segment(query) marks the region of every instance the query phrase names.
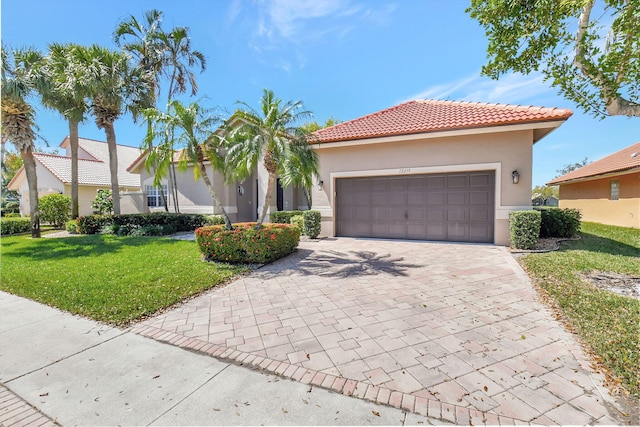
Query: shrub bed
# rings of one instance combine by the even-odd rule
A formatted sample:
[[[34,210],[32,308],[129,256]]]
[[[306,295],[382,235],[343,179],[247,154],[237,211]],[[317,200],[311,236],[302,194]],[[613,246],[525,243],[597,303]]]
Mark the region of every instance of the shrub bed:
[[[529,249],[535,245],[538,242],[540,234],[541,218],[541,214],[539,211],[531,210],[526,210],[522,211],[511,211],[509,214],[509,226],[511,246],[518,249]]]
[[[26,233],[31,231],[31,222],[29,217],[4,217],[0,219],[0,235],[5,236],[22,233]]]
[[[283,257],[295,251],[299,243],[300,231],[298,227],[288,224],[263,223],[261,229],[255,230],[256,222],[234,224],[234,230],[226,230],[224,225],[205,226],[197,229],[195,233],[198,246],[205,260],[238,263],[262,263],[271,262]]]
[[[160,232],[164,235],[186,231],[192,231],[199,227],[203,226],[207,223],[207,219],[204,215],[196,214],[177,214],[162,212],[158,213],[131,214],[115,215],[92,215],[78,218],[78,229],[81,234],[96,234],[101,232],[101,230],[108,230],[107,234],[130,235],[140,235],[140,229],[147,230],[149,234],[144,235],[156,235]]]
[[[540,237],[544,238],[549,237],[571,238],[579,233],[581,226],[581,214],[579,210],[567,208],[563,209],[553,207],[551,208],[537,208],[541,213],[541,222]]]
[[[278,211],[270,213],[270,222],[273,223],[290,224],[292,216],[304,215],[302,213],[306,211],[295,210],[290,211]]]

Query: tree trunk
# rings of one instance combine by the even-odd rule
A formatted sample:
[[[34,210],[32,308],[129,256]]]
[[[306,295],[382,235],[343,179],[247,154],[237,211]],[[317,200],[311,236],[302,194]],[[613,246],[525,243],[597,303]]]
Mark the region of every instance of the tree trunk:
[[[68,120],[71,154],[71,215],[72,219],[76,219],[79,215],[78,181],[78,148],[79,144],[78,127],[79,125],[77,121]]]
[[[116,216],[120,214],[120,201],[118,177],[118,167],[117,150],[116,137],[113,122],[107,122],[104,126],[109,152],[109,162],[111,178],[111,188],[113,203],[113,212]]]
[[[31,147],[28,147],[19,151],[23,160],[27,180],[29,189],[30,208],[31,226],[31,234],[32,238],[40,238],[41,236],[40,230],[38,193],[36,169],[36,164]]]
[[[206,186],[209,191],[214,203],[214,206],[220,210],[224,219],[225,225],[227,230],[233,230],[232,224],[224,208],[217,195],[213,186],[207,174],[206,167],[202,161],[198,161],[198,165],[200,169],[201,176]]]
[[[256,228],[257,230],[261,227],[272,200],[274,186],[276,181],[276,175],[275,171],[273,172],[268,172],[268,187],[265,195],[265,199],[263,208],[260,216],[257,223]]]
[[[172,170],[173,178],[174,203],[175,212],[180,214],[178,198],[179,194],[177,182],[177,175],[176,171],[175,162],[172,161],[170,165],[170,169]],[[170,176],[171,178],[171,173]]]

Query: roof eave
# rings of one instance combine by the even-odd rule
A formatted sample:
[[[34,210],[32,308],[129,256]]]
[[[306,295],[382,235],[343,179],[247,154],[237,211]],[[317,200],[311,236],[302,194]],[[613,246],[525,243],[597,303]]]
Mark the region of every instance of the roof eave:
[[[626,168],[613,171],[605,172],[597,174],[574,178],[571,178],[563,180],[554,180],[550,181],[545,185],[559,185],[570,184],[589,181],[608,178],[618,176],[630,174],[640,172],[640,166],[636,166],[634,167]]]
[[[339,146],[371,144],[389,142],[400,140],[407,140],[439,138],[445,137],[469,135],[526,130],[534,130],[534,136],[533,143],[535,143],[560,126],[568,119],[566,118],[556,120],[534,121],[522,123],[460,128],[436,130],[424,132],[407,133],[348,139],[344,139],[329,141],[316,140],[311,143],[318,148],[326,148]],[[543,131],[536,134],[536,130]]]

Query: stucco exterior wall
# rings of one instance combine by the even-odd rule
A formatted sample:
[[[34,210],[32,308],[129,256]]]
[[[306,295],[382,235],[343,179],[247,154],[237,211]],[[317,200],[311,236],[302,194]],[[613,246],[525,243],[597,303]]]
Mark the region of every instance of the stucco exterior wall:
[[[312,190],[313,208],[322,211],[322,236],[335,236],[334,212],[335,180],[342,177],[395,175],[457,172],[479,170],[495,170],[496,176],[494,244],[509,245],[508,211],[531,208],[533,130],[527,130],[509,132],[465,135],[440,138],[427,138],[408,140],[403,140],[399,137],[393,138],[386,138],[386,142],[376,143],[374,139],[364,143],[358,142],[354,145],[335,143],[315,147],[319,153],[322,187],[315,185]],[[521,176],[518,184],[512,184],[512,170],[517,170]]]
[[[640,173],[633,173],[607,177],[601,179],[565,184],[560,184],[560,208],[572,208],[581,210],[583,221],[628,227],[640,228]],[[610,184],[612,180],[618,180],[620,184],[620,194],[618,200],[610,200]]]

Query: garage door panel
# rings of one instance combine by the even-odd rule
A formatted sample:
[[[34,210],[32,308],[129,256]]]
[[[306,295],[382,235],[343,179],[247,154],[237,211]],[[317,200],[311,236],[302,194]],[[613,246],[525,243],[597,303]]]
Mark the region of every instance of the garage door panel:
[[[413,205],[417,205],[422,206],[426,204],[426,194],[422,192],[411,192],[407,194],[407,199],[408,205],[412,206]]]
[[[478,187],[483,188],[487,188],[491,186],[490,181],[490,176],[486,174],[471,174],[469,178],[469,184],[471,188],[475,188]]]
[[[485,191],[474,191],[469,193],[469,204],[472,205],[485,205],[489,204],[489,194]]]
[[[410,208],[406,210],[407,214],[407,220],[410,221],[418,221],[423,222],[427,219],[426,217],[426,213],[425,209],[420,209]]]
[[[446,204],[447,197],[447,193],[445,192],[428,192],[427,195],[427,204],[430,205],[442,205]]]
[[[442,189],[446,188],[446,179],[444,175],[431,175],[433,176],[428,176],[426,177],[427,183],[427,189],[430,190],[435,190]]]
[[[392,176],[388,177],[344,178],[336,180],[336,234],[340,236],[396,238],[473,242],[493,242],[494,217],[495,171],[480,171],[479,172]]]
[[[464,207],[460,207],[456,208],[447,208],[447,214],[446,218],[448,222],[468,222],[469,218],[469,210]]]
[[[396,208],[392,207],[389,210],[389,219],[392,221],[405,221],[408,219],[408,215],[407,211],[404,207],[400,208]]]
[[[408,198],[406,193],[400,193],[394,192],[389,195],[389,204],[393,206],[394,205],[406,206]]]
[[[449,192],[451,193],[447,193],[447,205],[467,205],[468,203],[468,193],[458,192]]]
[[[382,206],[386,207],[390,204],[389,199],[389,194],[385,193],[373,193],[371,196],[372,205],[375,206]]]
[[[447,188],[450,189],[467,188],[468,186],[468,175],[457,175],[453,174],[447,177]]]

